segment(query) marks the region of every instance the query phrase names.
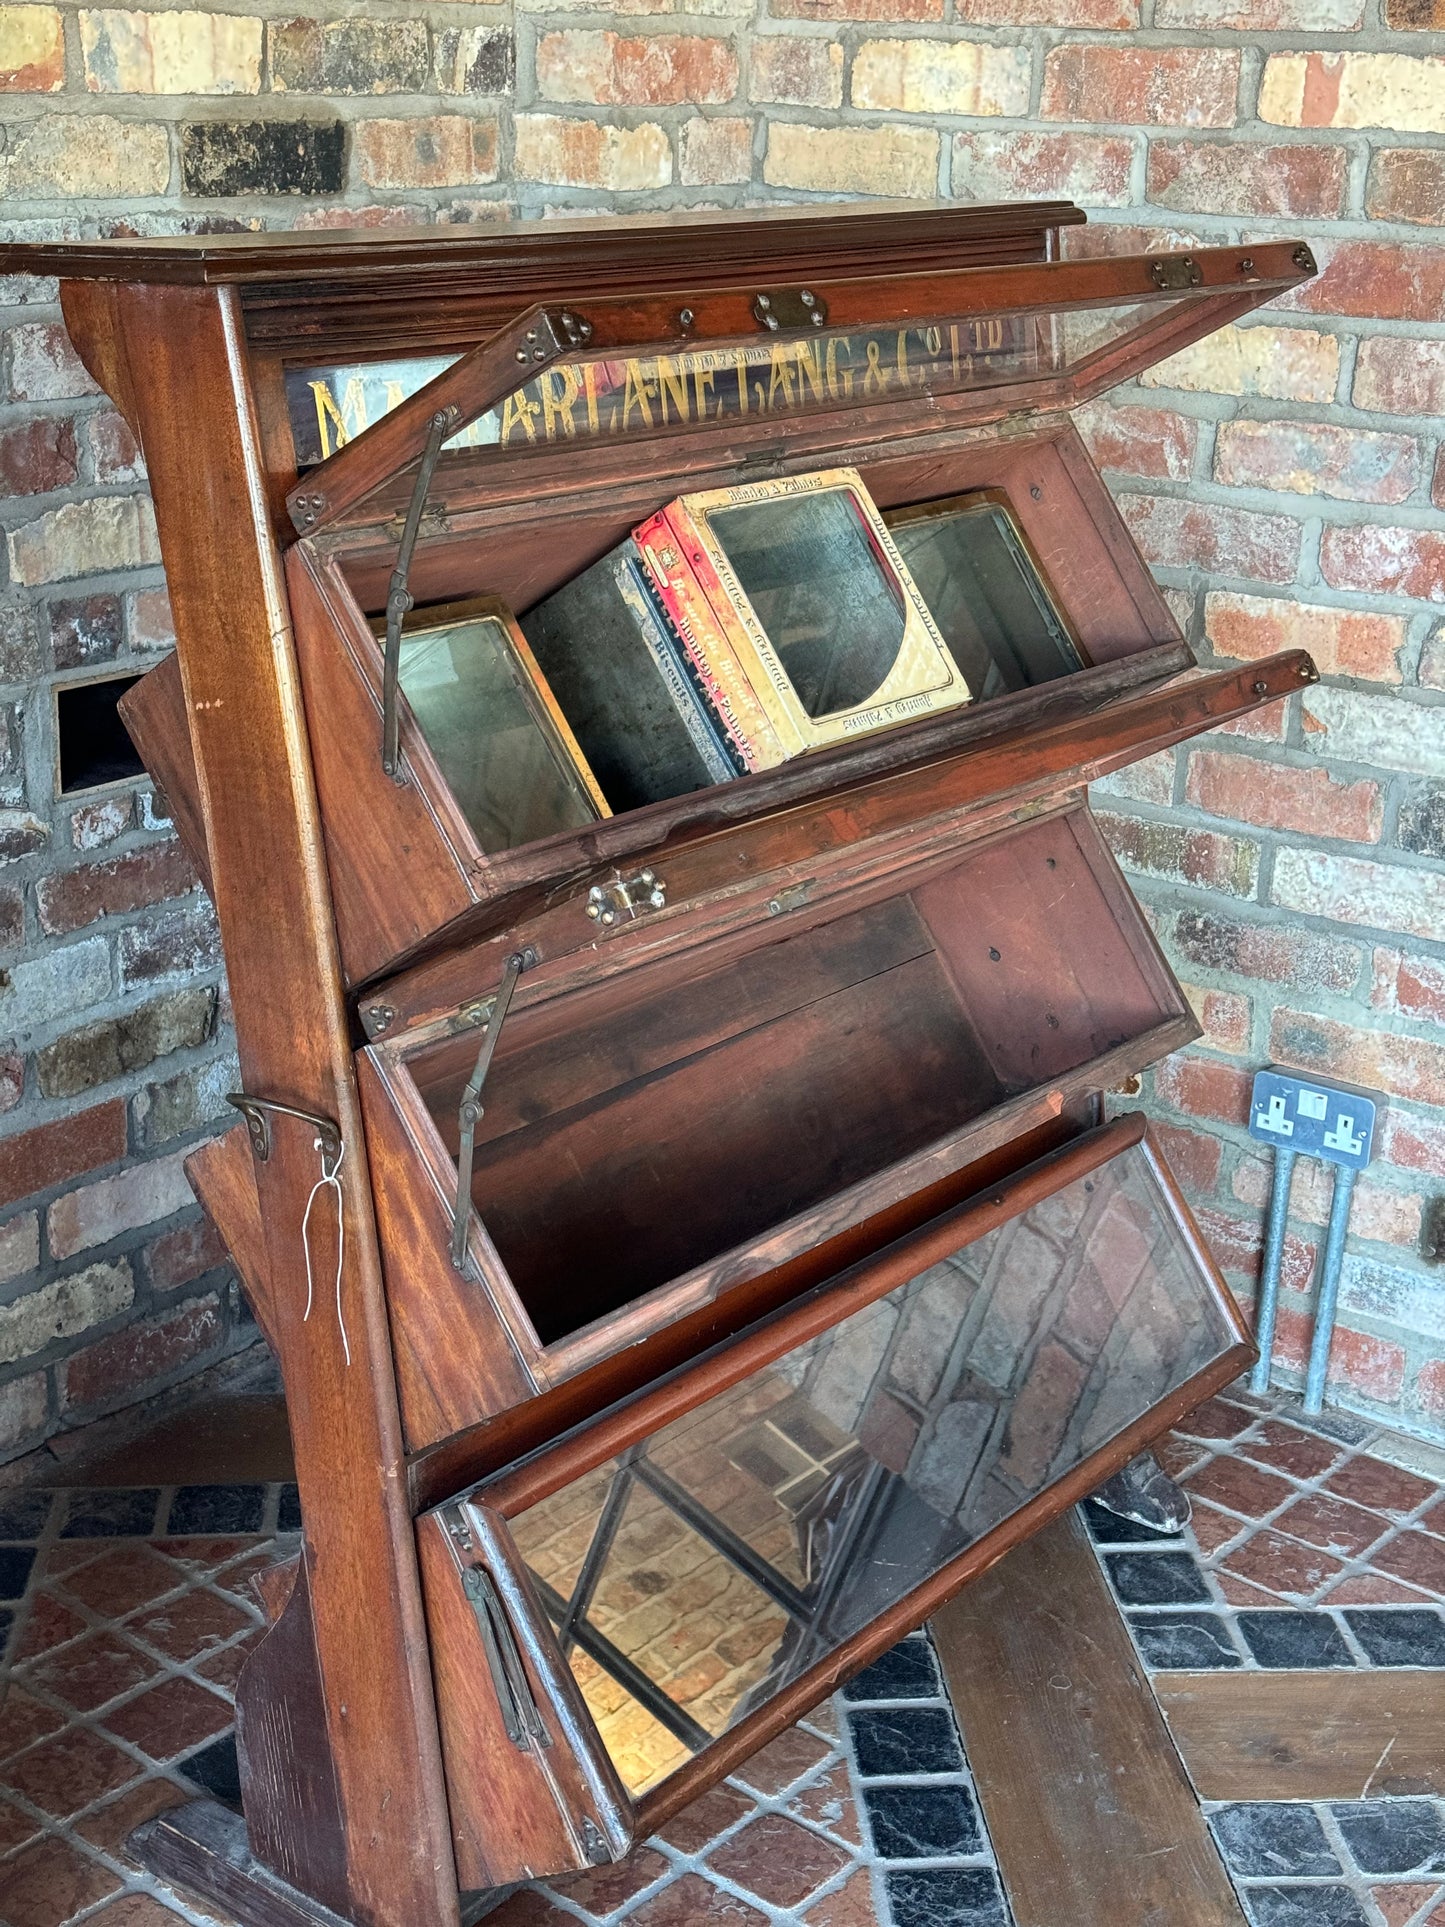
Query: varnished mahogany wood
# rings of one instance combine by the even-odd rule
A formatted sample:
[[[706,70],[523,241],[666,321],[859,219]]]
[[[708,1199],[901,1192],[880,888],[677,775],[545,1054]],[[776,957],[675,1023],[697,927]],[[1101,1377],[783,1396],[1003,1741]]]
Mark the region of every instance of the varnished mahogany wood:
[[[931,1629],[957,1714],[972,1771],[1017,1927],[1061,1927],[1062,1922],[1114,1922],[1119,1927],[1156,1927],[1167,1920],[1195,1927],[1246,1927],[1243,1913],[1079,1520],[1060,1517],[934,1616]]]
[[[1152,1683],[1171,1734],[1200,1799],[1229,1801],[1355,1801],[1373,1798],[1445,1794],[1445,1673],[1390,1668],[1368,1671],[1164,1673]]]
[[[269,529],[235,292],[131,285],[97,290],[68,283],[65,312],[78,350],[113,386],[147,459],[169,584],[246,1087],[336,1120],[353,1155],[341,1172],[347,1218],[342,1299],[348,1318],[349,1364],[335,1318],[302,1322],[306,1281],[298,1228],[319,1165],[311,1136],[293,1119],[277,1122],[271,1159],[255,1167],[275,1336],[284,1359],[307,1540],[315,1558],[310,1595],[343,1831],[340,1842],[313,1826],[292,1840],[299,1884],[331,1890],[337,1852],[343,1857],[349,1909],[363,1923],[456,1919],[456,1893],[413,1541],[402,1479],[402,1449],[361,1132],[281,577]]]
[[[273,1355],[280,1357],[279,1318],[271,1299],[265,1237],[261,1223],[252,1153],[245,1124],[239,1124],[204,1143],[185,1158],[187,1180],[222,1238],[234,1262],[251,1310]]]
[[[254,1927],[355,1927],[352,1919],[337,1914],[273,1873],[253,1853],[242,1815],[217,1802],[202,1799],[170,1810],[137,1828],[128,1842],[131,1853],[164,1880],[219,1903]]]

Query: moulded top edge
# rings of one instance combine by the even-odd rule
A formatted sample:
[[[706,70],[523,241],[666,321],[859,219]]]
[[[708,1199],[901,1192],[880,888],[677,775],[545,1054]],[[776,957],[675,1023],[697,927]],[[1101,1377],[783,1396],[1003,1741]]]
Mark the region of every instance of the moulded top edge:
[[[450,271],[475,264],[491,271],[542,263],[563,254],[598,262],[633,257],[653,269],[698,256],[714,258],[718,230],[727,231],[733,248],[743,232],[755,252],[787,256],[808,239],[827,245],[883,244],[904,254],[921,239],[972,241],[1083,223],[1087,217],[1076,205],[1063,200],[996,204],[870,202],[639,214],[595,219],[501,220],[460,228],[402,228],[118,238],[0,245],[0,273],[58,274],[68,278],[212,284],[262,282],[275,285],[351,277],[368,281]]]

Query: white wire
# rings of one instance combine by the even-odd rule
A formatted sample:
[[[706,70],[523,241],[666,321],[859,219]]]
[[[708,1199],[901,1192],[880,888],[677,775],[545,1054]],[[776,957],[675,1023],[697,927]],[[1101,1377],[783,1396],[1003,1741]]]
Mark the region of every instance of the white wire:
[[[332,1166],[328,1171],[321,1138],[316,1138],[315,1147],[321,1154],[322,1176],[313,1187],[307,1201],[301,1229],[308,1287],[303,1322],[308,1322],[312,1310],[314,1287],[309,1240],[309,1223],[312,1209],[319,1192],[327,1188],[334,1189],[337,1201],[338,1223],[338,1243],[335,1288],[336,1314],[346,1366],[350,1366],[351,1356],[342,1308],[342,1283],[344,1256],[344,1199],[338,1176],[346,1149],[344,1141]]]

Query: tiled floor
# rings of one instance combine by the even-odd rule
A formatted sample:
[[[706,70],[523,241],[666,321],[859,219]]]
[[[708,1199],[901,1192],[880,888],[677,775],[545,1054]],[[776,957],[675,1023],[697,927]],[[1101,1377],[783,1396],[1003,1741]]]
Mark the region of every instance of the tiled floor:
[[[298,1521],[293,1488],[258,1484],[0,1494],[0,1894],[3,1927],[56,1927],[79,1919],[106,1927],[170,1927],[214,1918],[180,1896],[165,1894],[123,1855],[124,1836],[143,1818],[199,1788],[235,1797],[230,1690],[260,1623],[248,1577],[294,1545]],[[492,1927],[565,1927],[568,1921],[637,1927],[785,1927],[1008,1927],[1009,1915],[983,1815],[926,1638],[908,1640],[619,1866],[508,1899],[491,1917]],[[1161,1454],[1194,1495],[1195,1523],[1183,1541],[1163,1542],[1095,1513],[1090,1530],[1148,1669],[1445,1665],[1445,1495],[1435,1481],[1387,1462],[1367,1428],[1350,1420],[1303,1421],[1289,1404],[1230,1396],[1203,1407]],[[1255,1927],[1445,1927],[1445,1804],[1417,1797],[1328,1805],[1248,1804],[1211,1809],[1211,1823]]]

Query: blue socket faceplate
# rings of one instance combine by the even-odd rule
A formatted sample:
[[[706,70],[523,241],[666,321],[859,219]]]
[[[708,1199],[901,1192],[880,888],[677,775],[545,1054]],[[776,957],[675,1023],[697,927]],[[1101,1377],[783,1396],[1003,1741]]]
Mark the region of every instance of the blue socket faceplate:
[[[1266,1069],[1256,1073],[1251,1096],[1249,1134],[1256,1139],[1358,1170],[1369,1163],[1380,1104],[1379,1096],[1353,1087]]]

